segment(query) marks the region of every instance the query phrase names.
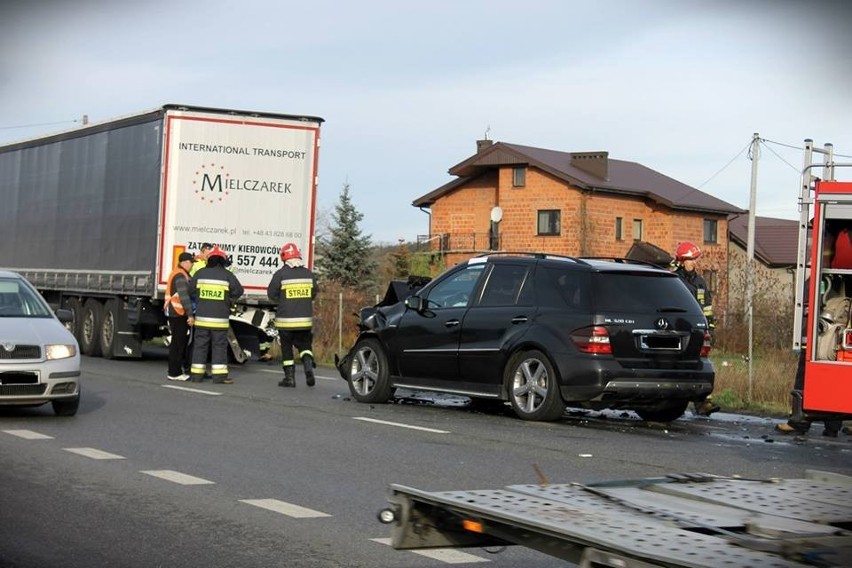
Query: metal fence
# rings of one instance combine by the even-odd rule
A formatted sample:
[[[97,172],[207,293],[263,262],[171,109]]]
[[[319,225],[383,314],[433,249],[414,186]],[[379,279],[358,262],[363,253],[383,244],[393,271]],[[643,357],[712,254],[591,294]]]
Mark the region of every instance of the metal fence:
[[[414,252],[437,252],[441,253],[456,252],[484,252],[501,249],[501,240],[500,235],[493,235],[489,233],[477,233],[443,233],[435,235],[418,235]]]

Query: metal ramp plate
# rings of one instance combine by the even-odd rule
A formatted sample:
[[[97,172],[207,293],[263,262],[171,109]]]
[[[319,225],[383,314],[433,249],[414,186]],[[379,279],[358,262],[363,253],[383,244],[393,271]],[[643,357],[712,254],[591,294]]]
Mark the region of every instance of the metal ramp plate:
[[[779,542],[790,537],[812,539],[840,539],[837,544],[845,548],[852,540],[849,532],[813,522],[852,522],[849,488],[807,480],[788,480],[773,482],[726,479],[689,483],[673,483],[659,479],[654,482],[614,484],[587,486],[574,484],[554,485],[515,485],[499,490],[427,492],[400,486],[391,486],[394,490],[463,514],[510,525],[520,530],[586,547],[610,551],[665,567],[713,568],[724,567],[800,567],[809,565],[781,556]],[[750,523],[754,529],[747,535],[743,528]],[[792,542],[786,551],[797,550]],[[723,534],[705,534],[716,529]]]

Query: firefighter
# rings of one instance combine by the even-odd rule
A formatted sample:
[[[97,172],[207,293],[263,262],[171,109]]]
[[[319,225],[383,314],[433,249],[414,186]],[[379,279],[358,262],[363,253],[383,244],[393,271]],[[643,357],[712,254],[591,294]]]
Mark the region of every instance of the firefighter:
[[[190,380],[194,382],[202,382],[207,368],[208,350],[210,354],[210,375],[215,383],[232,384],[233,380],[229,376],[227,361],[229,322],[231,306],[243,293],[243,287],[235,275],[226,268],[227,256],[217,245],[208,254],[205,267],[200,269],[190,280],[189,289],[190,295],[196,298],[197,305],[195,313],[193,351]]]
[[[298,350],[299,357],[303,365],[307,386],[314,386],[315,382],[314,370],[315,366],[312,344],[313,301],[319,289],[314,274],[303,265],[300,251],[294,243],[287,243],[281,249],[280,256],[284,264],[273,275],[268,287],[268,298],[278,304],[275,321],[281,343],[283,378],[278,384],[283,387],[295,387],[295,361],[293,357],[293,347]]]
[[[188,275],[193,276],[202,268],[206,266],[208,256],[213,249],[214,248],[212,244],[206,242],[202,244],[200,250],[194,261]]]
[[[673,270],[682,280],[701,306],[706,319],[711,337],[715,335],[715,320],[712,303],[712,294],[707,288],[705,280],[696,270],[696,263],[702,254],[700,249],[696,244],[689,242],[682,242],[677,247],[673,264]],[[701,401],[693,401],[695,413],[702,416],[707,416],[720,410],[719,406],[712,402],[710,395]]]
[[[177,265],[168,278],[165,292],[164,307],[171,335],[171,341],[169,345],[168,370],[167,379],[175,381],[186,381],[189,377],[190,359],[188,347],[189,329],[194,324],[192,301],[188,291],[188,286],[190,278],[188,272],[192,266],[194,256],[186,251],[179,254]]]

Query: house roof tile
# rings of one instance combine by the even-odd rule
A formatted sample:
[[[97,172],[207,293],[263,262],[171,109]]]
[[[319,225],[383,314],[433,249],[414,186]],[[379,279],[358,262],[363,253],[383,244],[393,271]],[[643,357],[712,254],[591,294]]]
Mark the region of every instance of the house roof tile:
[[[674,209],[724,214],[742,213],[742,210],[726,202],[635,162],[610,159],[605,152],[593,153],[604,158],[605,177],[600,177],[574,164],[578,154],[500,142],[496,142],[462,162],[450,168],[449,173],[460,177],[413,201],[413,205],[418,207],[429,206],[440,197],[487,170],[498,166],[515,165],[526,165],[538,168],[581,188],[646,198]]]
[[[755,231],[754,254],[762,262],[771,267],[795,266],[797,262],[798,236],[799,221],[755,216]],[[734,216],[728,219],[728,227],[731,240],[746,250],[748,241],[748,214]]]

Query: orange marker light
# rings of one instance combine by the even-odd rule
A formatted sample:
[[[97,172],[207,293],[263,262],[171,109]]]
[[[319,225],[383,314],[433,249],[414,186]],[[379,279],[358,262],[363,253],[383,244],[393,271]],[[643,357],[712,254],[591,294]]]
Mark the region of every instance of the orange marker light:
[[[482,523],[476,521],[468,520],[464,520],[462,524],[463,528],[468,531],[483,534],[484,530]]]

